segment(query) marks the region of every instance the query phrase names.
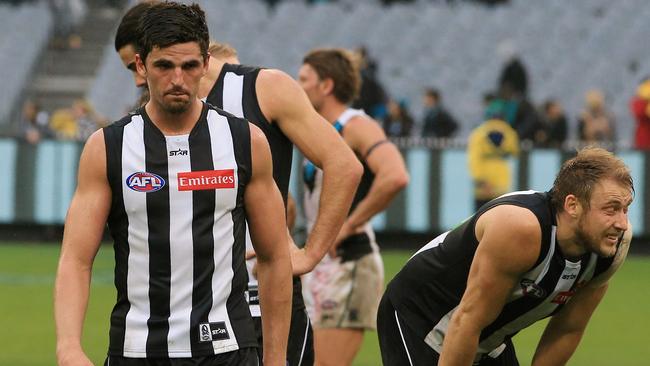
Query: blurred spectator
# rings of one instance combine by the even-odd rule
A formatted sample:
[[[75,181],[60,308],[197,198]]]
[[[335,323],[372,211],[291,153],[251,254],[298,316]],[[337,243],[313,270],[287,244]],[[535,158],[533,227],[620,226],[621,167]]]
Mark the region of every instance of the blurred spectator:
[[[474,186],[475,208],[477,209],[489,201],[511,190],[512,174],[508,158],[519,154],[519,140],[516,132],[507,122],[497,119],[491,119],[482,123],[471,132],[468,142],[468,162],[469,170]]]
[[[370,116],[378,120],[383,120],[387,114],[386,106],[388,98],[382,85],[378,80],[376,75],[378,64],[369,56],[365,47],[359,47],[356,51],[360,68],[362,83],[358,99],[353,102],[353,108],[362,109]]]
[[[423,137],[429,137],[448,138],[454,135],[458,128],[458,124],[454,117],[446,110],[442,104],[442,98],[440,92],[434,88],[430,88],[425,91],[423,98],[423,103],[425,107],[424,118],[422,123],[423,127],[422,134]]]
[[[48,0],[54,19],[54,28],[53,47],[60,49],[67,49],[65,48],[77,49],[81,47],[82,40],[77,31],[86,14],[87,6],[84,0]]]
[[[40,108],[35,102],[28,100],[23,104],[22,115],[21,113],[20,133],[21,137],[30,144],[37,144],[43,138],[49,137],[50,134],[47,126],[49,117],[47,112],[40,110]]]
[[[84,100],[76,100],[70,108],[63,108],[54,112],[50,121],[50,127],[59,139],[68,140],[79,140],[84,141],[95,131],[106,124],[106,120],[96,114],[90,103]]]
[[[498,84],[498,92],[502,95],[508,95],[517,98],[525,98],[528,91],[528,78],[526,68],[523,63],[516,54],[516,49],[514,44],[511,40],[507,40],[498,45],[497,53],[505,63],[500,74]]]
[[[539,130],[543,128],[543,124],[534,106],[528,100],[519,98],[512,95],[507,95],[495,97],[488,102],[484,115],[486,119],[502,119],[512,126],[516,130],[520,140],[525,140],[534,141]]]
[[[529,101],[528,96],[529,85],[526,67],[516,54],[516,48],[514,44],[510,39],[502,42],[498,45],[497,52],[500,58],[504,61],[504,65],[499,77],[497,88],[497,99],[490,105],[494,110],[491,112],[497,112],[493,117],[499,118],[498,114],[514,128],[517,132],[520,140],[525,140],[534,141],[537,133],[543,126],[536,109],[533,104]]]
[[[635,148],[645,150],[650,150],[650,78],[645,78],[638,87],[636,93],[632,98],[630,102],[630,109],[636,123],[635,138]]]
[[[560,148],[566,139],[567,138],[568,126],[566,117],[561,104],[557,100],[549,99],[544,104],[542,107],[542,127],[535,133],[535,146],[542,147]]]
[[[579,117],[578,126],[579,138],[587,143],[612,143],[615,139],[615,121],[614,117],[607,109],[605,103],[605,96],[600,90],[594,89],[589,91],[585,95],[585,108]]]
[[[388,137],[406,137],[410,136],[414,121],[407,108],[407,102],[402,100],[398,103],[397,101],[390,99],[388,103],[388,114],[384,120],[383,127]]]

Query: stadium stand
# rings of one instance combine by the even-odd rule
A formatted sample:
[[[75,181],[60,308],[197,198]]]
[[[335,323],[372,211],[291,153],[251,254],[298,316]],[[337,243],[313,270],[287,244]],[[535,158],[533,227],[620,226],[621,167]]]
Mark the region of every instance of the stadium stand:
[[[575,137],[575,118],[582,107],[584,91],[598,87],[605,92],[618,121],[618,140],[624,146],[629,146],[633,125],[627,105],[637,83],[650,69],[650,50],[641,46],[649,29],[645,20],[650,12],[643,0],[612,2],[603,0],[549,1],[534,5],[524,0],[513,0],[508,5],[493,7],[463,1],[452,6],[439,2],[419,2],[382,7],[377,1],[333,2],[309,5],[302,1],[284,1],[271,8],[256,0],[204,0],[199,2],[206,10],[213,38],[235,45],[245,62],[280,68],[293,75],[298,70],[302,55],[312,47],[333,46],[354,47],[365,45],[378,61],[380,78],[393,98],[408,99],[416,118],[423,112],[418,99],[425,87],[433,84],[445,92],[446,105],[462,124],[460,136],[465,136],[482,118],[482,94],[494,89],[500,69],[504,62],[497,50],[505,43],[511,44],[528,69],[531,87],[530,94],[533,103],[540,103],[547,98],[556,97],[565,104],[570,122],[570,137]],[[116,87],[128,89],[129,82],[115,65],[117,59],[111,49],[107,46],[102,66],[90,95],[91,100],[105,100],[121,109],[134,95],[130,92],[107,96],[97,91],[106,88],[108,79]],[[113,111],[101,111],[112,117]]]
[[[12,6],[5,4],[0,4],[0,40],[0,79],[3,83],[0,93],[0,130],[9,125],[14,108],[20,104],[25,85],[42,49],[48,41],[52,26],[52,18],[46,2],[30,3],[17,6]]]

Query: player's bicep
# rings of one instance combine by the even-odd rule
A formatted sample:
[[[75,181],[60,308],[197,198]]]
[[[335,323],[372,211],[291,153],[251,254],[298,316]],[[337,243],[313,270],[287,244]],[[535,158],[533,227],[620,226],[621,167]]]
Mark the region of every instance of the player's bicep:
[[[62,258],[75,260],[81,263],[90,264],[98,249],[103,234],[111,203],[111,192],[106,173],[106,153],[103,135],[103,131],[99,130],[90,137],[81,155],[79,164],[78,183],[66,217],[62,251]]]
[[[283,72],[276,70],[263,70],[258,77],[258,97],[263,110],[268,111],[275,122],[286,136],[293,142],[303,155],[317,166],[322,168],[322,163],[325,158],[334,158],[342,150],[349,153],[349,149],[332,125],[316,112],[304,91],[297,82]]]
[[[460,304],[459,310],[466,315],[475,326],[481,329],[496,318],[521,275],[531,268],[537,258],[541,239],[541,230],[535,217],[529,210],[512,206],[497,206],[481,216],[477,223],[477,236],[479,243],[471,266],[466,289]]]
[[[255,126],[251,124],[251,143],[252,171],[251,178],[246,188],[244,196],[247,218],[253,245],[257,254],[258,259],[264,261],[273,255],[277,245],[286,244],[286,226],[284,206],[281,195],[273,178],[272,162],[270,149],[267,141],[262,132]]]

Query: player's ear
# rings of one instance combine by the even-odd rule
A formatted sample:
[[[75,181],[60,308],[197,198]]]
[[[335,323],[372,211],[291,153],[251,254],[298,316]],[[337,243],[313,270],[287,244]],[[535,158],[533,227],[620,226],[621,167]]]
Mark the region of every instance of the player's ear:
[[[334,88],[334,82],[331,78],[327,78],[321,81],[321,88],[323,92],[327,95],[332,93]]]
[[[204,77],[207,73],[209,69],[209,65],[211,57],[209,53],[204,57],[204,60],[203,75]]]
[[[568,194],[565,198],[564,203],[564,210],[574,219],[579,217],[583,209],[581,204],[579,200],[576,196],[572,194]]]
[[[135,56],[135,61],[137,73],[146,78],[147,74],[146,69],[146,65],[145,67],[144,61],[141,57],[139,53],[138,52]]]

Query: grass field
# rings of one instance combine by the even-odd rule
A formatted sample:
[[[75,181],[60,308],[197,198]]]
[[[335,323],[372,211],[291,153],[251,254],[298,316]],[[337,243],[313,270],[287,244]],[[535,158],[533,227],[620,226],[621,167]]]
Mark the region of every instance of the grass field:
[[[54,365],[55,336],[52,313],[52,288],[59,251],[58,246],[14,243],[3,243],[0,247],[0,365],[22,366]],[[650,354],[650,257],[631,257],[612,281],[609,292],[596,312],[579,349],[569,364],[591,366],[640,366],[649,364]],[[109,316],[115,297],[115,292],[112,284],[113,254],[110,246],[103,246],[98,255],[95,265],[91,296],[84,333],[83,345],[90,358],[97,364],[102,364],[107,346]],[[515,340],[521,365],[529,364],[543,324],[539,324],[517,335]],[[381,364],[375,332],[366,335],[362,351],[353,365],[359,366],[376,366]],[[411,254],[405,252],[384,252],[386,278],[391,278]]]

